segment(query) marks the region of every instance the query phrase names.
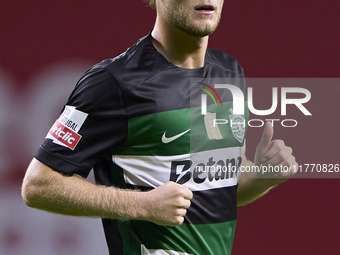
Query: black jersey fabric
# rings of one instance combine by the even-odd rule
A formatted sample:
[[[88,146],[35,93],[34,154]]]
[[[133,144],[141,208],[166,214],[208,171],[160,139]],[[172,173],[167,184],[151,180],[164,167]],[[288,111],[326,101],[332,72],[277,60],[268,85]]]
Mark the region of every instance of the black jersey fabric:
[[[74,106],[77,110],[89,114],[79,131],[81,138],[79,142],[73,150],[56,144],[52,140],[47,138],[40,147],[35,156],[40,161],[55,170],[67,175],[77,174],[86,178],[92,168],[98,183],[108,186],[127,187],[112,176],[112,165],[111,156],[119,152],[128,138],[128,121],[133,118],[158,112],[189,108],[190,104],[189,98],[190,90],[189,77],[215,77],[244,78],[243,71],[238,62],[232,57],[218,50],[208,48],[205,58],[204,67],[196,69],[188,69],[180,68],[167,61],[153,46],[150,34],[141,39],[124,53],[112,59],[105,60],[89,69],[79,81],[69,98],[66,105]],[[109,248],[111,254],[123,254],[121,243],[121,238],[116,226],[116,221],[104,219],[103,224]]]
[[[50,139],[46,139],[37,152],[36,158],[57,171],[71,175],[76,174],[86,177],[94,165],[103,157],[109,157],[114,154],[118,147],[123,144],[127,137],[127,121],[131,118],[152,113],[187,108],[191,107],[189,101],[170,100],[181,96],[177,93],[189,93],[190,89],[188,85],[190,77],[222,77],[227,70],[231,77],[244,78],[243,70],[236,59],[216,49],[207,49],[204,67],[196,69],[188,69],[180,68],[167,61],[153,46],[151,40],[151,34],[140,39],[137,43],[122,54],[115,58],[105,60],[89,69],[79,81],[70,96],[66,105],[76,106],[78,110],[90,114],[81,130],[82,138],[78,145],[71,153],[69,149],[55,145]]]

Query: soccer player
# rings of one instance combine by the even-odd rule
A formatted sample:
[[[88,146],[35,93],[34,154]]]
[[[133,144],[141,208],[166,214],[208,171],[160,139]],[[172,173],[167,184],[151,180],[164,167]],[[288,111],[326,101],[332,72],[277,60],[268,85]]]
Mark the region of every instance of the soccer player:
[[[234,58],[218,50],[207,49],[209,35],[216,29],[221,15],[223,0],[150,0],[149,4],[155,6],[157,17],[153,30],[124,53],[113,59],[107,59],[88,70],[77,84],[59,118],[52,127],[28,168],[23,182],[22,195],[27,206],[65,215],[102,218],[110,254],[177,254],[220,255],[231,254],[236,222],[237,205],[243,205],[253,201],[293,175],[294,170],[278,174],[280,178],[256,178],[258,173],[242,173],[242,178],[229,168],[251,165],[296,166],[292,150],[279,140],[272,140],[273,130],[271,123],[267,122],[257,148],[254,163],[245,158],[245,128],[234,129],[226,125],[217,128],[210,124],[224,109],[225,118],[247,118],[247,114],[240,116],[232,114],[232,100],[222,93],[221,107],[209,104],[207,115],[196,114],[201,108],[190,96],[210,87],[205,82],[196,83],[201,89],[191,89],[190,77],[203,79],[219,78],[237,81],[244,78],[242,69]],[[84,179],[93,167],[97,184],[91,184]],[[244,83],[234,82],[236,86],[245,93]]]

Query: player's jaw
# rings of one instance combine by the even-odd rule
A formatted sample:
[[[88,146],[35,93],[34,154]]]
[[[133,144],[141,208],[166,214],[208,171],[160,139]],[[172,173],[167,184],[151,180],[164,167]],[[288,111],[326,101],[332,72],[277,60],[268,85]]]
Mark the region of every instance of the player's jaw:
[[[201,37],[206,36],[210,34],[215,31],[219,22],[221,14],[223,4],[223,0],[161,0],[162,4],[162,13],[164,17],[168,23],[185,32],[190,35],[195,36]]]

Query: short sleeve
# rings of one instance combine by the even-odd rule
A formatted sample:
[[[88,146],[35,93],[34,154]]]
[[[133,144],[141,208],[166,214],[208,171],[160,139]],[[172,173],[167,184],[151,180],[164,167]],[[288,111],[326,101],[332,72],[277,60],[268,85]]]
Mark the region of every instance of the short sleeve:
[[[71,94],[60,116],[49,131],[43,143],[38,150],[35,156],[38,160],[55,170],[70,175],[77,174],[81,176],[86,177],[94,165],[100,157],[112,155],[117,148],[126,140],[127,134],[127,120],[122,91],[118,83],[109,71],[104,68],[98,68],[94,69],[90,69],[80,80]]]

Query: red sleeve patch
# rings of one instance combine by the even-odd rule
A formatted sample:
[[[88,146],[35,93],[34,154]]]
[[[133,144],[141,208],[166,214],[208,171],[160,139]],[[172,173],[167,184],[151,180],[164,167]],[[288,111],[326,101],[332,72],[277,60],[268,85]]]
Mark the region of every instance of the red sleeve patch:
[[[89,114],[79,111],[75,107],[71,106],[66,106],[64,111],[59,118],[54,124],[49,131],[46,138],[54,140],[52,141],[59,145],[70,148],[70,149],[74,150],[76,146],[82,137],[79,133],[81,127]]]

